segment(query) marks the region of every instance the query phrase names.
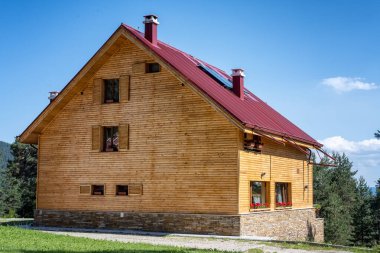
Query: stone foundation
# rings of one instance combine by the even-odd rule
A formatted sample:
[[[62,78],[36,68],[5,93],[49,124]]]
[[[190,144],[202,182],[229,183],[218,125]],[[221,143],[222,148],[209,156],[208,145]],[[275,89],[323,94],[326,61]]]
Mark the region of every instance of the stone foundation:
[[[323,219],[318,219],[316,218],[314,209],[284,209],[286,210],[281,210],[269,212],[259,212],[241,215],[240,228],[240,234],[243,236],[247,236],[252,235],[269,237],[280,240],[303,241],[324,242],[324,223]]]
[[[42,226],[64,227],[87,228],[100,228],[123,229],[164,232],[200,234],[227,235],[239,235],[240,231],[240,216],[236,215],[219,215],[197,214],[154,213],[114,212],[99,212],[77,211],[35,210],[35,226]]]
[[[35,226],[42,226],[64,227],[81,228],[97,228],[124,229],[163,232],[200,234],[247,236],[262,236],[282,240],[290,240],[323,242],[323,219],[316,219],[314,209],[302,209],[261,212],[239,215],[220,215],[198,214],[154,213],[116,212],[105,212],[42,210],[40,209],[35,211]]]

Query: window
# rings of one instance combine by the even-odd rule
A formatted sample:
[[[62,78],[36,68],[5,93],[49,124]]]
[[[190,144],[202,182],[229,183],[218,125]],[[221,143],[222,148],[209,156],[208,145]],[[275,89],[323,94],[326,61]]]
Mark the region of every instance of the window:
[[[118,127],[104,127],[104,132],[103,147],[103,151],[107,152],[111,152],[118,151],[119,145],[119,138]]]
[[[105,79],[104,82],[104,103],[114,103],[119,102],[119,79]]]
[[[116,195],[120,196],[124,196],[128,195],[128,185],[116,185]]]
[[[157,63],[147,63],[146,66],[146,73],[153,73],[160,72],[160,65]]]
[[[244,149],[249,151],[260,152],[261,152],[262,148],[264,144],[262,143],[261,136],[256,135],[252,134],[245,133],[244,136]]]
[[[269,183],[267,182],[252,181],[250,184],[251,196],[250,207],[254,209],[265,208],[269,208],[269,199],[268,195],[269,189]]]
[[[104,195],[104,185],[92,185],[91,189],[92,188],[91,194],[94,195]]]
[[[276,207],[288,207],[292,206],[291,197],[290,190],[291,192],[291,187],[290,183],[275,183],[276,202]]]

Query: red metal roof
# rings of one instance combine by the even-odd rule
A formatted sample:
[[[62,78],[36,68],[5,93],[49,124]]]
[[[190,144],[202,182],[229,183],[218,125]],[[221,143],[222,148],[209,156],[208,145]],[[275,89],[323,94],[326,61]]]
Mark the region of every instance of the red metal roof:
[[[243,101],[230,90],[221,85],[198,67],[200,62],[216,71],[227,79],[231,80],[231,77],[223,71],[211,65],[158,40],[156,47],[145,38],[143,33],[124,24],[122,25],[135,37],[156,54],[163,60],[174,68],[206,94],[209,97],[221,106],[246,127],[294,139],[302,142],[321,147],[322,145],[315,140],[251,92],[245,88],[245,96]]]

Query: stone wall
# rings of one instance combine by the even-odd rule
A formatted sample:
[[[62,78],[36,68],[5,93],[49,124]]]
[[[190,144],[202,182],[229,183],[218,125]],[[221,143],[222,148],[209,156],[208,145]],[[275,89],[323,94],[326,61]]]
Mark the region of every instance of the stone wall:
[[[197,214],[154,213],[111,212],[68,211],[48,210],[35,210],[35,226],[42,226],[65,227],[88,228],[101,228],[138,230],[164,232],[188,233],[203,234],[232,235],[239,235],[240,231],[240,216],[236,215],[219,215]]]
[[[257,212],[244,215],[241,215],[240,232],[241,236],[250,236],[252,235],[269,237],[280,240],[308,241],[323,242],[324,240],[324,224],[323,219],[316,218],[314,208],[308,209],[290,209],[267,212]]]
[[[45,210],[36,210],[35,215],[35,225],[40,226],[92,228],[126,229],[135,230],[182,233],[246,236],[261,236],[281,240],[307,241],[323,242],[324,238],[324,228],[323,219],[316,219],[314,209],[293,209],[265,212],[267,211],[238,215],[220,215],[198,214],[156,213],[114,212],[72,211]]]

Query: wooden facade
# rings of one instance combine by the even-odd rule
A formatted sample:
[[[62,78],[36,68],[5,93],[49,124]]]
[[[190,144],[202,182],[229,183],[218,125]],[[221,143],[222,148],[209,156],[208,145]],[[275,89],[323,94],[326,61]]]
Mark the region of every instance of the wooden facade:
[[[83,211],[109,211],[208,214],[244,214],[256,211],[250,208],[250,181],[268,182],[268,195],[270,207],[267,211],[275,211],[275,182],[290,183],[292,209],[312,208],[312,166],[308,166],[305,154],[289,144],[283,145],[262,135],[264,145],[260,153],[244,151],[244,129],[238,127],[233,117],[229,117],[218,107],[172,71],[168,65],[154,57],[127,36],[114,36],[95,57],[86,68],[86,72],[75,77],[76,84],[71,86],[52,103],[65,102],[52,109],[48,108],[41,114],[48,115],[38,126],[34,132],[23,132],[25,142],[38,142],[39,152],[38,170],[37,209]],[[119,152],[102,152],[102,128],[116,125],[119,129]],[[119,79],[120,99],[118,103],[103,104],[102,83],[103,79]],[[159,62],[162,70],[156,73],[146,73],[144,65],[149,62]],[[124,196],[115,195],[117,185],[128,185],[131,194]],[[104,195],[91,195],[91,185],[104,185]]]

